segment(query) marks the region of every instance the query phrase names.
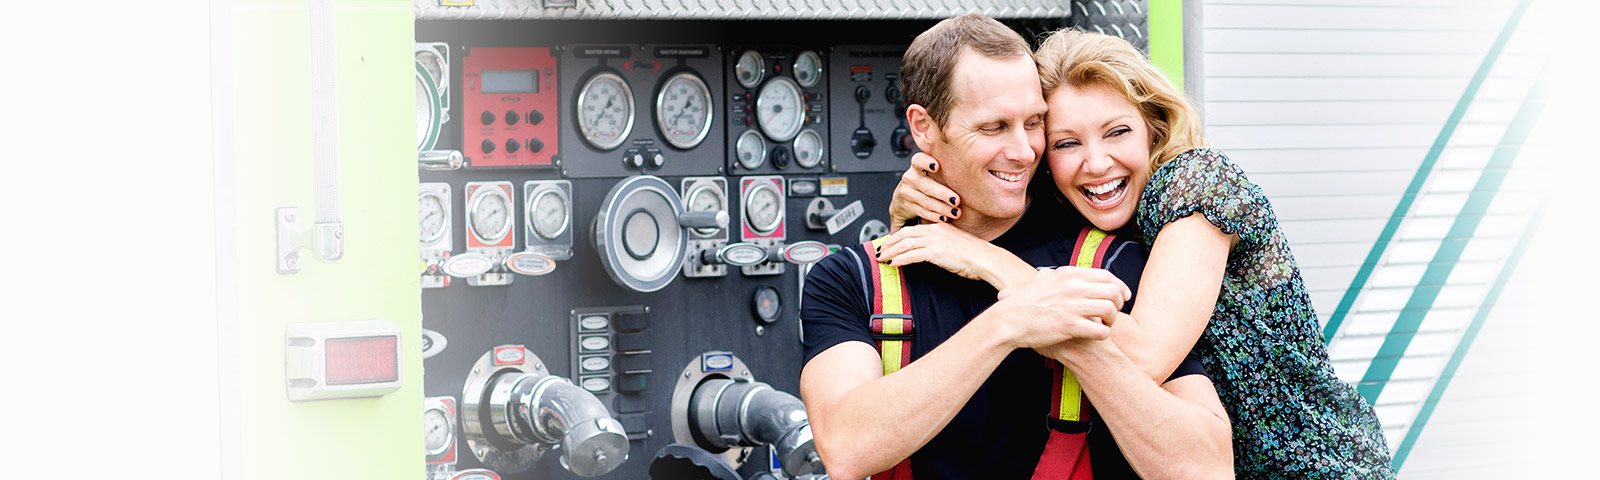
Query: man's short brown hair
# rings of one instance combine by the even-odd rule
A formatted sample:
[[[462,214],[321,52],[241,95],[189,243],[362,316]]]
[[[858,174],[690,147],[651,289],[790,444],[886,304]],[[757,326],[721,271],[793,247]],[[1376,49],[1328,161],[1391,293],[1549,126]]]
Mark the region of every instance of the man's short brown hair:
[[[955,101],[951,83],[954,69],[962,48],[968,48],[988,58],[1007,59],[1031,54],[1028,44],[1019,34],[992,18],[975,13],[943,20],[915,38],[904,54],[901,69],[900,85],[906,105],[919,104],[926,108],[934,121],[943,128]]]

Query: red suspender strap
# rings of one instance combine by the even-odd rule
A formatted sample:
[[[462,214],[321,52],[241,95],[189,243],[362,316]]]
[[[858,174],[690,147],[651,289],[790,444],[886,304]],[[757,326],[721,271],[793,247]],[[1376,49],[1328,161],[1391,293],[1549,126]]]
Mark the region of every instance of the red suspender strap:
[[[1057,362],[1049,361],[1053,371],[1048,423],[1053,427],[1060,426],[1077,433],[1068,433],[1056,428],[1051,428],[1049,438],[1032,478],[1036,480],[1056,479],[1084,480],[1093,478],[1086,438],[1088,429],[1088,416],[1092,408],[1072,372]],[[1075,257],[1072,266],[1091,268],[1104,268],[1105,257],[1115,237],[1090,226],[1080,232],[1074,246]]]
[[[873,294],[873,312],[870,322],[872,336],[881,357],[883,375],[891,374],[910,363],[910,346],[908,342],[913,336],[914,326],[911,314],[909,292],[899,268],[879,262],[876,255],[877,249],[888,237],[881,237],[863,245],[871,265],[866,268],[871,271]],[[870,476],[870,480],[911,480],[911,470],[908,456],[890,469]]]

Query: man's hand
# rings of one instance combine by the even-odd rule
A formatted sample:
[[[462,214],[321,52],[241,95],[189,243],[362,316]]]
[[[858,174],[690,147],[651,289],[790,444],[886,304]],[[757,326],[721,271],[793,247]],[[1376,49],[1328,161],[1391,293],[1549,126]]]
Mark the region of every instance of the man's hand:
[[[931,176],[938,171],[938,162],[932,157],[919,151],[911,157],[911,166],[903,173],[901,182],[896,186],[890,205],[890,224],[891,232],[898,231],[908,221],[913,218],[921,218],[924,223],[943,223],[960,216],[959,196],[952,190]]]
[[[974,319],[973,323],[986,322],[994,328],[1000,329],[1013,348],[1033,348],[1048,347],[1073,338],[1104,340],[1110,336],[1109,326],[1131,294],[1125,284],[1105,270],[1073,267],[1040,269],[1031,282],[1019,288],[1001,290],[998,303]]]

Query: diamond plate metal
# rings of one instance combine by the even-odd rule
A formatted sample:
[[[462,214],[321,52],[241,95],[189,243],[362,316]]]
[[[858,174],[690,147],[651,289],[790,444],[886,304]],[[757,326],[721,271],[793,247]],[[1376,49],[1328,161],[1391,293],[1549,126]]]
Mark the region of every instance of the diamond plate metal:
[[[1089,31],[1118,36],[1128,41],[1135,47],[1143,51],[1148,51],[1149,44],[1148,37],[1148,0],[1072,0],[1072,26],[1080,30]]]
[[[557,0],[473,0],[471,6],[446,6],[445,3],[464,3],[465,0],[413,0],[415,16],[419,19],[615,19],[686,20],[691,19],[758,20],[936,19],[971,13],[979,13],[998,18],[1066,18],[1074,12],[1070,0],[837,0],[576,0],[573,6],[558,6],[568,2]],[[1139,4],[1139,26],[1144,24],[1144,1],[1129,2],[1103,2]]]

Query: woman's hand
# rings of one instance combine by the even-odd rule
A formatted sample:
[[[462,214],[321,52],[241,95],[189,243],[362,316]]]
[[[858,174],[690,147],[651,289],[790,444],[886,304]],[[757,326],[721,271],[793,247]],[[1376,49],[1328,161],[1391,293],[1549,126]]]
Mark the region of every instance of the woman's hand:
[[[960,216],[959,198],[954,191],[942,184],[931,175],[940,169],[937,160],[923,152],[916,152],[911,159],[911,165],[904,173],[894,192],[890,206],[890,224],[891,232],[898,231],[908,221],[913,218],[921,218],[924,223],[943,223]]]
[[[1035,269],[1010,252],[994,245],[948,223],[904,227],[890,236],[879,249],[878,259],[896,267],[922,262],[929,262],[965,278],[988,282],[997,289],[1018,287],[1031,281],[1035,275]]]

